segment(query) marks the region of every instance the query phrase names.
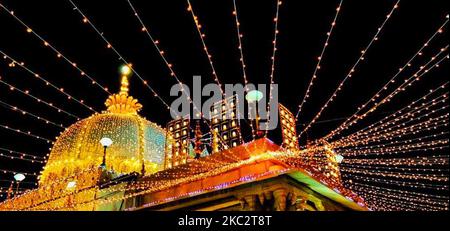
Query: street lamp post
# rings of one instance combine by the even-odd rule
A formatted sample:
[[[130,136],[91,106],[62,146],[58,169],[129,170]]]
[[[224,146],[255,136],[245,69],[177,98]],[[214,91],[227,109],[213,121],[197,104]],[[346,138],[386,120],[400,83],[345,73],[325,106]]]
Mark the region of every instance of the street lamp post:
[[[18,192],[19,188],[20,182],[24,180],[26,178],[24,174],[20,173],[18,173],[14,175],[14,178],[17,183],[16,184],[16,190],[15,195],[17,195],[19,191]]]
[[[258,138],[260,138],[263,134],[263,132],[259,130],[259,114],[257,109],[257,105],[259,101],[263,98],[263,93],[260,91],[256,90],[252,90],[248,92],[247,91],[246,99],[249,104],[249,105],[253,103],[255,104],[254,109],[255,107],[255,120],[256,132],[255,136]]]
[[[101,163],[100,167],[105,168],[106,168],[106,154],[107,148],[114,142],[109,138],[105,137],[101,139],[100,142],[104,149],[102,164]]]

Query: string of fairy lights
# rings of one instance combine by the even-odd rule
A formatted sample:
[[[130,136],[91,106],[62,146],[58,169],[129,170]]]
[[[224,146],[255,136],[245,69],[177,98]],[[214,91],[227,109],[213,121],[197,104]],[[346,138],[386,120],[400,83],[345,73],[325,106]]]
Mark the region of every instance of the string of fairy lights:
[[[342,143],[343,140],[352,138],[360,134],[367,134],[371,130],[376,131],[385,127],[397,120],[411,118],[416,112],[420,112],[424,110],[427,110],[427,106],[435,103],[436,99],[441,98],[442,94],[428,101],[424,101],[432,95],[441,90],[446,89],[449,82],[447,82],[434,89],[432,89],[425,95],[416,100],[404,107],[400,109],[378,121],[369,125],[340,139],[337,143]]]
[[[8,159],[16,160],[20,160],[27,161],[33,163],[37,163],[41,164],[45,163],[45,158],[44,158],[40,156],[33,155],[20,152],[19,152],[5,148],[0,147],[0,157]]]
[[[270,74],[269,76],[270,80],[269,95],[269,102],[271,102],[273,98],[273,84],[275,84],[274,78],[276,61],[277,55],[277,46],[279,31],[278,27],[280,6],[282,5],[282,1],[278,0],[276,2],[276,9],[275,16],[273,19],[274,25],[273,40],[272,42],[273,46],[272,53],[270,58],[271,62]],[[270,104],[267,104],[267,109],[268,121],[266,124],[266,128],[268,128],[271,119],[270,116]],[[263,135],[267,136],[267,132]]]
[[[368,44],[362,51],[361,49],[361,54],[357,60],[350,69],[347,74],[326,102],[320,109],[319,111],[313,118],[298,135],[299,139],[307,130],[309,130],[313,124],[317,121],[322,114],[325,109],[328,108],[329,104],[334,101],[338,94],[343,88],[345,82],[353,76],[358,66],[365,58],[367,52],[374,42],[379,40],[379,35],[382,31],[384,27],[391,17],[394,12],[399,6],[400,0],[398,0],[390,11],[386,16],[383,22],[380,27],[378,27],[377,31]]]
[[[233,10],[232,15],[234,16],[236,28],[238,45],[237,47],[239,51],[239,56],[240,56],[239,60],[241,65],[242,76],[245,86],[245,90],[247,94],[249,90],[249,89],[247,85],[249,83],[248,81],[246,67],[245,58],[244,60],[243,44],[242,39],[243,41],[243,33],[241,32],[240,25],[238,9],[236,2],[236,0],[233,0]],[[252,135],[253,141],[256,137],[255,130],[254,126],[252,122],[249,122],[252,133]]]
[[[423,55],[423,50],[428,47],[431,41],[438,35],[442,34],[444,28],[450,19],[446,19],[445,21],[438,29],[422,46],[403,66],[399,68],[398,72],[391,78],[387,82],[376,94],[366,102],[359,107],[357,111],[344,122],[336,129],[329,133],[324,139],[330,139],[357,122],[359,120],[367,116],[368,112],[361,115],[357,114],[371,103],[381,96],[382,91],[389,89],[388,88],[390,84],[395,83],[395,80],[403,71],[412,66],[412,62],[414,61],[416,57]],[[368,110],[369,113],[372,110]]]
[[[450,59],[449,58],[448,54],[447,54],[441,58],[435,63],[430,67],[427,69],[425,68],[429,65],[443,52],[447,50],[448,46],[444,47],[446,48],[441,48],[439,53],[432,57],[429,62],[428,62],[424,65],[414,74],[409,78],[407,79],[398,87],[391,93],[378,103],[373,106],[372,108],[362,115],[357,118],[362,119],[370,113],[374,111],[381,105],[387,102],[391,101],[392,98],[398,94],[404,91],[408,87],[412,86],[413,83],[419,81],[423,75],[427,73],[431,70],[440,66],[440,63],[448,59]],[[353,124],[355,123],[357,122],[353,122]]]
[[[92,77],[77,65],[78,64],[70,59],[54,46],[48,41],[46,40],[34,30],[20,18],[11,10],[7,8],[7,7],[0,3],[0,7],[6,11],[7,12],[17,21],[23,26],[26,28],[26,32],[31,34],[33,35],[41,41],[44,46],[49,48],[57,55],[55,55],[58,59],[62,59],[68,63],[72,67],[77,70],[80,74],[80,76],[84,77],[90,80],[92,84],[97,86],[102,89],[105,93],[111,94],[108,89],[108,88],[103,86],[100,84]]]
[[[63,87],[59,87],[55,85],[41,76],[41,75],[33,71],[26,66],[24,62],[19,62],[1,50],[0,49],[0,54],[2,54],[4,59],[12,61],[11,62],[10,67],[14,67],[15,65],[14,64],[16,63],[25,70],[31,74],[36,78],[44,82],[46,86],[49,86],[55,89],[60,93],[66,96],[68,100],[72,100],[88,109],[92,112],[99,113],[90,106],[86,105],[83,100],[78,99],[67,93],[66,92]]]
[[[416,61],[436,38],[441,37],[448,22],[448,14],[446,20],[405,64],[387,81],[383,87],[334,129],[323,137],[312,142],[309,146],[299,152],[264,155],[244,160],[230,151],[220,159],[201,158],[186,165],[181,165],[174,171],[157,172],[151,176],[154,181],[140,181],[125,185],[114,186],[104,190],[111,193],[127,190],[134,194],[115,196],[99,201],[85,201],[77,202],[76,206],[100,205],[168,188],[174,185],[192,181],[243,165],[275,157],[288,163],[289,167],[304,167],[308,173],[322,175],[329,168],[322,166],[328,162],[324,158],[329,150],[343,157],[343,161],[339,163],[339,169],[342,176],[343,188],[339,187],[340,182],[333,178],[322,178],[321,182],[351,199],[351,195],[346,189],[352,190],[363,198],[372,210],[423,210],[427,211],[448,210],[449,201],[448,195],[449,165],[448,154],[449,142],[447,129],[449,124],[448,101],[448,81],[430,90],[424,95],[382,118],[352,132],[349,129],[364,119],[421,80],[427,74],[441,66],[443,62],[449,59],[448,45],[441,48],[421,65]],[[364,60],[369,49],[377,41],[385,26],[399,6],[398,0],[389,12],[366,47],[361,50],[361,54],[326,102],[298,135],[298,140],[315,124],[322,114],[336,98],[346,82],[354,75],[357,69]],[[111,49],[118,57],[142,82],[168,110],[172,110],[166,102],[148,82],[134,68],[119,52],[105,36],[72,0],[68,0],[81,17],[82,24],[88,24],[104,41],[107,49]],[[298,107],[296,120],[310,98],[310,93],[322,67],[321,62],[325,55],[344,0],[340,0],[305,93]],[[126,0],[139,23],[141,31],[149,38],[168,70],[170,75],[181,86],[197,113],[201,113],[184,89],[184,85],[176,73],[160,43],[151,33],[131,1]],[[87,74],[75,63],[26,24],[13,12],[0,3],[0,7],[26,28],[26,32],[35,36],[55,53],[57,58],[62,58],[90,82],[109,94],[109,90]],[[85,104],[83,100],[75,98],[63,89],[51,83],[24,64],[0,50],[3,57],[11,68],[18,66],[71,100],[94,112],[93,108]],[[191,1],[187,0],[187,10],[192,17],[204,51],[209,63],[213,79],[220,87],[223,95],[222,85],[216,72],[212,56],[206,44],[204,29],[193,9]],[[42,164],[46,164],[46,158],[0,147],[0,158]],[[240,64],[244,83],[248,83],[242,43],[243,34],[241,30],[236,0],[233,0],[233,16],[236,29]],[[274,22],[273,45],[269,77],[271,85],[275,83],[274,78],[277,56],[279,11],[282,4],[281,0],[276,0],[276,9]],[[53,126],[65,129],[63,124],[55,122],[19,107],[0,100],[0,105],[12,111]],[[0,82],[11,90],[19,92],[78,121],[79,117],[31,94],[29,90],[21,90],[0,78]],[[79,192],[88,192],[101,186],[78,189],[73,192],[64,191],[59,197],[21,208],[20,210],[36,209],[44,203],[61,199]],[[53,140],[1,123],[0,128],[33,138],[51,144]],[[285,169],[220,184],[211,188],[220,188],[235,183],[254,180],[265,174],[281,174],[290,170]],[[21,174],[38,177],[38,173],[14,171],[0,168],[2,174]],[[205,188],[198,191],[177,196],[166,200],[195,195],[212,189]],[[26,195],[34,193],[41,189],[29,190],[18,188],[16,193]],[[70,209],[65,205],[56,203],[48,209]],[[51,187],[55,186],[60,187],[66,180],[51,182]],[[410,75],[402,75],[407,71],[412,71],[417,64],[417,71]],[[0,186],[0,194],[5,194],[10,190]],[[150,206],[163,201],[154,201],[145,206]],[[268,96],[272,100],[272,85]],[[201,115],[202,119],[211,127],[206,118]],[[254,126],[250,123],[253,135]],[[83,174],[93,169],[82,171]]]
[[[174,77],[177,82],[181,88],[181,90],[186,97],[186,98],[193,107],[194,110],[198,117],[202,118],[205,123],[212,131],[212,127],[201,111],[191,98],[188,92],[185,88],[185,84],[178,78],[178,76],[174,70],[172,64],[168,62],[166,56],[165,51],[160,48],[160,44],[159,40],[154,39],[154,38],[150,33],[147,27],[144,23],[136,9],[130,0],[127,0],[128,3],[135,16],[138,20],[141,26],[141,31],[144,32],[151,41],[169,70],[170,70],[170,76]],[[193,12],[192,7],[188,0],[188,11],[192,13],[197,30],[201,35],[200,37],[204,48],[205,54],[206,52],[211,67],[213,71],[212,73],[214,78],[216,82],[220,87],[221,92],[222,96],[226,96],[223,91],[222,86],[216,73],[212,60],[211,56],[206,46],[204,39],[205,35],[201,33],[200,28],[202,28]],[[222,137],[219,137],[219,141],[222,145],[227,146],[224,141]],[[170,108],[175,114],[175,112]]]
[[[220,88],[222,95],[227,96],[224,92],[223,87],[220,81],[218,76],[214,65],[213,58],[206,44],[205,39],[206,35],[202,30],[202,25],[199,20],[197,15],[195,13],[192,5],[190,1],[191,0],[187,0],[187,11],[190,12],[190,13],[195,24],[196,29],[198,33],[198,35],[201,41],[204,53],[205,53],[211,68],[211,73],[214,79],[214,80]]]
[[[321,68],[321,63],[325,53],[326,49],[329,45],[330,38],[336,25],[339,14],[342,6],[343,0],[341,0],[338,5],[336,9],[336,13],[334,17],[329,30],[326,34],[327,36],[321,51],[320,55],[318,56],[316,65],[314,71],[302,100],[299,106],[298,110],[296,114],[296,118],[297,120],[302,110],[303,106],[306,102],[310,96],[310,92],[315,80],[318,76],[318,72]]]
[[[7,82],[3,81],[1,75],[0,77],[0,83],[1,83],[9,88],[10,91],[16,91],[35,100],[36,102],[45,104],[47,106],[54,109],[55,110],[59,113],[63,113],[77,120],[81,119],[79,117],[67,111],[56,106],[51,102],[48,102],[35,96],[30,93],[30,90],[23,90],[18,88]]]
[[[177,114],[156,91],[155,89],[150,86],[147,80],[146,80],[133,68],[131,63],[126,60],[112,44],[104,35],[94,24],[81,10],[72,0],[69,1],[73,7],[73,10],[77,12],[82,18],[82,22],[89,25],[102,39],[106,44],[106,48],[113,50],[113,51],[125,65],[129,67],[130,69],[142,82],[152,93],[154,97],[155,97],[164,105],[166,109],[172,112],[176,115]],[[193,106],[193,108],[208,126],[212,129],[210,124],[198,108],[194,103],[184,87],[184,85],[178,78],[172,68],[172,64],[168,63],[164,56],[164,51],[160,50],[158,44],[159,44],[158,40],[154,40],[151,36],[148,30],[143,23],[142,20],[138,20],[144,25],[140,30],[143,31],[151,38],[153,43],[159,52],[164,61],[171,72],[171,76],[175,77],[181,88],[183,93],[185,94],[188,100]],[[134,11],[135,16],[140,19],[138,14],[133,7],[131,7]],[[220,137],[219,141],[224,145],[224,140]],[[131,2],[128,3],[132,6]]]
[[[446,115],[442,115],[435,118],[430,118],[429,120],[416,123],[410,126],[405,126],[414,121],[430,116],[428,115],[444,110],[449,107],[444,105],[444,108],[441,108],[423,115],[401,123],[399,120],[389,121],[387,123],[371,129],[362,133],[353,134],[348,137],[342,138],[346,140],[346,142],[342,142],[342,140],[338,140],[332,145],[337,148],[352,146],[355,146],[359,144],[365,144],[369,141],[373,141],[372,142],[386,139],[387,135],[396,135],[400,134],[403,136],[407,135],[408,130],[415,129],[424,128],[428,129],[427,125],[434,123],[445,121],[447,116]],[[418,133],[420,130],[413,130],[414,134]],[[387,127],[390,125],[395,125],[391,127]],[[445,102],[444,100],[441,102]]]
[[[42,121],[46,124],[50,124],[60,128],[65,129],[65,127],[60,123],[53,122],[47,119],[40,116],[34,114],[28,111],[22,109],[16,106],[14,106],[5,102],[0,100],[0,105],[4,106],[4,107],[16,112],[17,112],[23,115],[29,116],[35,119]]]

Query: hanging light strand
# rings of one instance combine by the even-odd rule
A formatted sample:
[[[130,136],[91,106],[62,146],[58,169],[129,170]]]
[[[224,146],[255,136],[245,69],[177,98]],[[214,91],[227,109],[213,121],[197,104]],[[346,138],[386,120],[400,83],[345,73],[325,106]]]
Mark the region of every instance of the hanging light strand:
[[[277,48],[278,37],[279,31],[278,27],[279,19],[279,10],[282,3],[282,1],[278,0],[277,1],[277,3],[275,16],[273,20],[274,22],[274,31],[272,45],[273,43],[273,48],[271,56],[271,60],[270,79],[269,100],[269,102],[272,101],[273,95],[272,91],[273,91],[274,78],[276,60]],[[266,124],[266,130],[268,130],[268,127],[270,123],[271,118],[270,117],[270,105],[268,102],[267,106],[267,110],[268,120]],[[267,132],[263,134],[267,137]]]
[[[16,174],[20,173],[27,176],[37,176],[37,173],[33,172],[35,173],[22,172],[12,171],[13,170],[0,169],[0,173],[6,174],[13,173],[11,174]]]
[[[6,148],[0,147],[0,151],[3,151],[9,154],[13,154],[21,157],[25,157],[30,159],[39,160],[45,160],[45,157],[38,156],[25,153],[12,150]]]
[[[0,157],[6,158],[7,159],[16,160],[20,160],[27,161],[33,163],[37,163],[42,164],[46,163],[45,161],[41,160],[30,159],[22,156],[19,157],[17,156],[10,155],[0,152]]]
[[[92,77],[78,66],[76,62],[75,62],[70,59],[59,50],[37,33],[28,25],[22,20],[14,14],[15,13],[4,6],[4,5],[0,3],[0,7],[4,9],[6,11],[17,21],[22,25],[25,27],[27,32],[32,34],[37,38],[43,43],[45,47],[48,47],[55,53],[57,58],[61,58],[67,62],[72,67],[76,69],[80,74],[80,76],[88,78],[91,82],[92,84],[97,86],[102,89],[105,93],[111,94],[108,89],[108,88],[103,86],[100,84]]]
[[[7,125],[0,124],[0,127],[7,130],[11,131],[28,136],[39,140],[44,141],[48,143],[52,143],[53,142],[49,139],[36,135],[33,134],[29,131],[23,131],[20,129],[16,129],[11,127]]]
[[[427,94],[416,100],[404,107],[385,117],[377,122],[371,124],[357,131],[346,136],[347,137],[351,137],[355,135],[360,134],[372,130],[381,129],[394,121],[399,120],[404,118],[408,118],[417,113],[414,112],[421,112],[423,108],[425,108],[431,104],[435,103],[437,99],[438,99],[444,96],[444,100],[447,95],[441,95],[426,102],[422,102],[420,106],[416,106],[420,102],[425,100],[433,94],[441,90],[446,88],[449,82],[448,81],[443,84],[437,88],[430,90]],[[344,138],[340,139],[343,140]]]
[[[448,165],[449,161],[449,155],[434,155],[432,156],[403,157],[385,158],[368,159],[362,158],[348,158],[344,159],[342,163],[357,165],[374,166],[372,165],[381,166],[421,166],[425,167],[432,166],[443,166]]]
[[[449,197],[448,196],[444,196],[431,194],[422,193],[406,190],[402,190],[394,189],[383,187],[371,185],[363,184],[355,182],[354,181],[353,185],[363,188],[368,188],[377,190],[382,191],[392,192],[401,194],[419,196],[428,198],[445,199],[443,200],[447,199],[448,201]],[[350,187],[355,187],[351,185],[350,185]]]
[[[233,11],[232,13],[234,17],[236,26],[237,38],[238,43],[238,47],[240,58],[239,58],[241,65],[242,76],[244,81],[245,87],[245,91],[248,92],[248,88],[247,84],[249,83],[247,78],[247,74],[245,60],[243,50],[243,45],[242,41],[243,35],[241,31],[240,26],[239,16],[237,8],[236,0],[233,0]],[[249,122],[252,131],[252,135],[253,141],[256,137],[255,132],[255,129],[252,122]]]
[[[19,108],[19,107],[11,105],[5,102],[0,100],[0,105],[3,105],[4,107],[16,112],[19,112],[20,114],[29,116],[33,118],[44,122],[44,123],[53,125],[60,128],[65,129],[65,127],[61,124],[56,123],[49,120],[40,116],[38,116],[25,110]]]
[[[93,23],[81,10],[72,0],[69,0],[73,7],[73,10],[77,12],[83,19],[82,21],[90,26],[102,39],[107,45],[106,47],[114,52],[118,56],[119,60],[123,61],[125,65],[127,65],[130,69],[142,82],[153,94],[153,96],[157,98],[167,109],[175,114],[177,114],[162,98],[148,83],[148,81],[144,80],[141,76],[132,66],[118,51],[109,41],[104,35]],[[179,82],[183,93],[187,95],[188,99],[193,105],[194,110],[201,115],[207,125],[212,129],[211,126],[198,108],[193,102],[190,97],[186,92],[183,87],[183,83],[176,78]],[[223,139],[220,137],[220,142],[224,143]],[[135,16],[137,13],[135,10]]]
[[[66,114],[67,115],[78,120],[80,120],[80,118],[79,117],[60,108],[53,105],[53,103],[43,100],[31,94],[29,90],[22,90],[2,80],[2,78],[0,75],[0,83],[4,84],[6,86],[12,91],[17,91],[27,96],[32,98],[38,102],[39,103],[43,103],[48,106],[56,110],[57,110],[57,112]]]
[[[4,59],[8,59],[12,61],[14,63],[18,63],[20,67],[21,67],[35,77],[44,82],[46,86],[49,86],[55,89],[60,93],[66,96],[68,100],[72,100],[86,108],[93,112],[97,112],[91,107],[85,104],[83,100],[80,100],[65,92],[64,88],[59,87],[50,82],[38,74],[27,67],[23,62],[19,62],[1,50],[0,51],[0,52],[3,56]]]
[[[448,49],[448,45],[444,48],[441,48],[439,53],[432,57],[425,65],[421,66],[419,70],[406,80],[392,92],[377,103],[376,103],[368,110],[364,114],[358,115],[351,121],[345,126],[349,127],[351,125],[356,124],[360,120],[368,116],[372,112],[379,108],[382,105],[389,102],[398,94],[405,91],[408,87],[412,86],[415,82],[419,81],[424,75],[428,73],[435,68],[440,67],[440,63],[444,61],[450,57],[446,53],[438,62],[434,63],[431,67],[427,68],[434,61],[445,51]],[[338,133],[344,130],[339,128],[339,131],[330,133],[325,138],[329,139],[333,136],[337,135]]]
[[[206,44],[205,39],[206,35],[202,30],[202,26],[199,20],[197,15],[195,13],[191,3],[190,0],[187,0],[187,10],[191,15],[195,25],[199,37],[205,54],[208,59],[209,64],[211,69],[211,73],[214,80],[219,87],[220,91],[221,91],[222,97],[226,98],[227,96],[217,74],[217,72],[214,65],[213,58]],[[221,141],[220,141],[223,145],[227,146],[222,140],[222,136],[218,136],[218,137]],[[227,100],[225,100],[225,102],[228,108],[232,108],[229,105]],[[205,120],[205,124],[206,122],[212,131],[212,127],[209,124],[207,120]],[[253,131],[253,124],[249,123],[252,128]],[[242,138],[241,133],[238,134],[241,136],[241,140]],[[196,113],[201,113],[201,112],[197,110],[198,112]],[[188,98],[190,100],[189,95]],[[248,152],[247,148],[246,149]]]
[[[357,146],[353,148],[350,149],[353,150],[366,150],[376,148],[386,148],[390,147],[394,145],[403,144],[412,144],[417,143],[413,141],[422,141],[431,138],[436,138],[441,136],[448,135],[448,132],[440,132],[435,134],[418,137],[412,138],[413,139],[400,140],[396,140],[391,142],[378,144],[369,146],[370,145]],[[337,150],[344,151],[349,149],[348,147],[342,148],[337,147],[339,148],[333,150]]]
[[[376,134],[369,136],[365,136],[354,138],[350,141],[343,145],[339,147],[356,146],[362,144],[366,144],[372,142],[387,140],[393,137],[405,136],[411,134],[416,134],[423,131],[428,131],[447,126],[448,124],[448,112],[447,114],[440,116],[436,118],[432,118],[426,121],[414,124],[410,126],[403,127],[395,126],[395,130],[392,128],[387,131],[383,133],[380,132]],[[336,144],[332,144],[333,148]]]
[[[318,58],[317,57],[317,62],[312,76],[308,85],[307,89],[299,106],[298,105],[298,110],[296,114],[296,118],[297,120],[302,110],[303,106],[307,101],[310,96],[310,92],[315,80],[318,76],[318,72],[321,68],[321,62],[325,53],[327,46],[328,48],[330,38],[336,25],[337,20],[342,6],[343,0],[341,0],[337,8],[336,7],[336,12],[332,22],[330,26],[330,28],[326,35],[327,35],[325,42],[323,46],[320,54]]]
[[[365,59],[365,55],[373,43],[378,40],[378,37],[385,25],[391,17],[395,10],[398,8],[400,0],[398,0],[394,5],[390,12],[387,15],[385,19],[375,34],[372,38],[367,46],[361,51],[361,55],[352,67],[348,73],[335,90],[332,94],[331,96],[321,108],[317,114],[314,117],[299,134],[298,137],[300,138],[305,132],[311,128],[312,124],[314,124],[321,115],[323,112],[336,97],[337,93],[341,91],[344,84],[349,78],[351,78],[356,70],[356,67]]]
[[[346,173],[345,176],[352,180],[348,180],[348,185],[352,185],[355,181],[360,182],[365,182],[373,184],[374,183],[392,186],[399,186],[417,189],[422,189],[442,191],[447,191],[449,188],[447,184],[439,185],[440,184],[430,183],[424,183],[416,181],[401,181],[392,179],[375,177],[371,176],[362,176],[350,173]]]
[[[141,26],[142,26],[141,31],[145,33],[152,42],[152,43],[162,59],[168,69],[169,69],[171,77],[175,78],[181,88],[182,92],[186,95],[188,101],[193,105],[193,109],[198,113],[201,114],[200,110],[198,108],[193,102],[190,96],[187,92],[187,90],[185,90],[183,82],[179,79],[175,71],[174,72],[173,64],[171,63],[167,60],[165,51],[160,48],[160,41],[154,38],[151,34],[148,28],[144,23],[133,4],[132,4],[130,0],[127,0],[128,3],[135,16],[139,22]]]
[[[220,81],[213,63],[212,57],[206,44],[205,39],[206,35],[201,30],[202,26],[199,21],[198,16],[197,17],[190,2],[190,0],[187,0],[188,8],[187,7],[188,12],[190,12],[194,22],[200,39],[203,47],[203,49],[208,59],[211,69],[211,73],[213,77],[215,82],[219,85],[222,95],[226,96],[226,95],[223,90],[223,87]]]
[[[382,92],[388,89],[388,86],[396,82],[395,80],[402,72],[410,67],[415,58],[422,55],[424,49],[429,46],[430,42],[438,35],[443,34],[443,29],[446,25],[450,19],[446,19],[445,21],[438,29],[422,46],[406,63],[406,64],[399,68],[398,72],[388,81],[384,85],[375,95],[366,102],[360,106],[359,106],[357,111],[344,122],[326,136],[323,138],[327,140],[337,135],[344,130],[349,128],[353,124],[363,116],[365,117],[364,114],[362,116],[358,116],[359,111],[360,112],[369,105],[369,103],[373,102],[380,97]],[[353,119],[353,123],[349,123]]]
[[[78,7],[72,0],[69,0],[73,7],[74,12],[75,11],[82,16],[83,20],[83,23],[87,23],[102,39],[106,44],[107,48],[112,50],[124,64],[128,66],[133,73],[139,78],[146,87],[148,89],[152,92],[153,96],[157,98],[165,107],[168,110],[172,110],[170,107],[162,98],[148,83],[148,81],[144,80],[141,76],[132,66],[118,51],[106,38],[103,34],[92,22]]]
[[[445,97],[439,101],[435,101],[429,104],[425,104],[417,109],[419,110],[413,110],[404,115],[395,118],[391,120],[363,132],[357,132],[348,136],[337,141],[332,143],[334,147],[336,147],[346,142],[346,141],[359,140],[362,138],[373,137],[378,137],[382,134],[389,134],[386,132],[391,132],[394,128],[405,129],[403,127],[410,123],[430,116],[430,115],[440,111],[445,110],[449,106],[444,106],[443,108],[437,109],[425,114],[418,117],[413,116],[424,110],[429,110],[431,106],[433,106],[439,103],[444,103],[447,101],[448,97],[446,94]],[[407,119],[412,118],[405,122],[400,122],[404,119]],[[395,125],[393,127],[390,125]]]

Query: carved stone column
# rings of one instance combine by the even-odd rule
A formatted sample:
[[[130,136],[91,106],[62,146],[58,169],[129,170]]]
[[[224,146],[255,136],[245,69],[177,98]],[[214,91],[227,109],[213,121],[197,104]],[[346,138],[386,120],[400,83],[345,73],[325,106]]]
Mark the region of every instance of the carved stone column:
[[[274,207],[276,211],[285,211],[286,209],[286,208],[287,190],[283,188],[280,188],[273,191],[274,201]]]

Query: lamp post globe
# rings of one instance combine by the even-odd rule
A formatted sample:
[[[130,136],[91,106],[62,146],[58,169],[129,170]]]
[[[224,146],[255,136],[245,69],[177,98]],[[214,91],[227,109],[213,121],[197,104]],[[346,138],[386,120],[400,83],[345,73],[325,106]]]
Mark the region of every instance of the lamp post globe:
[[[14,175],[14,179],[18,182],[20,182],[24,180],[26,178],[24,174],[20,173],[18,173]]]
[[[103,137],[100,141],[100,142],[104,149],[102,164],[99,166],[104,169],[106,168],[106,151],[109,146],[112,145],[113,141],[109,138],[107,137]]]
[[[256,138],[259,138],[263,136],[264,134],[264,132],[259,130],[259,116],[257,107],[258,103],[264,96],[264,95],[261,91],[255,90],[250,90],[252,91],[248,91],[246,96],[245,97],[245,98],[249,104],[249,105],[253,103],[254,104],[255,118],[255,122],[256,130],[254,136],[256,136]]]

